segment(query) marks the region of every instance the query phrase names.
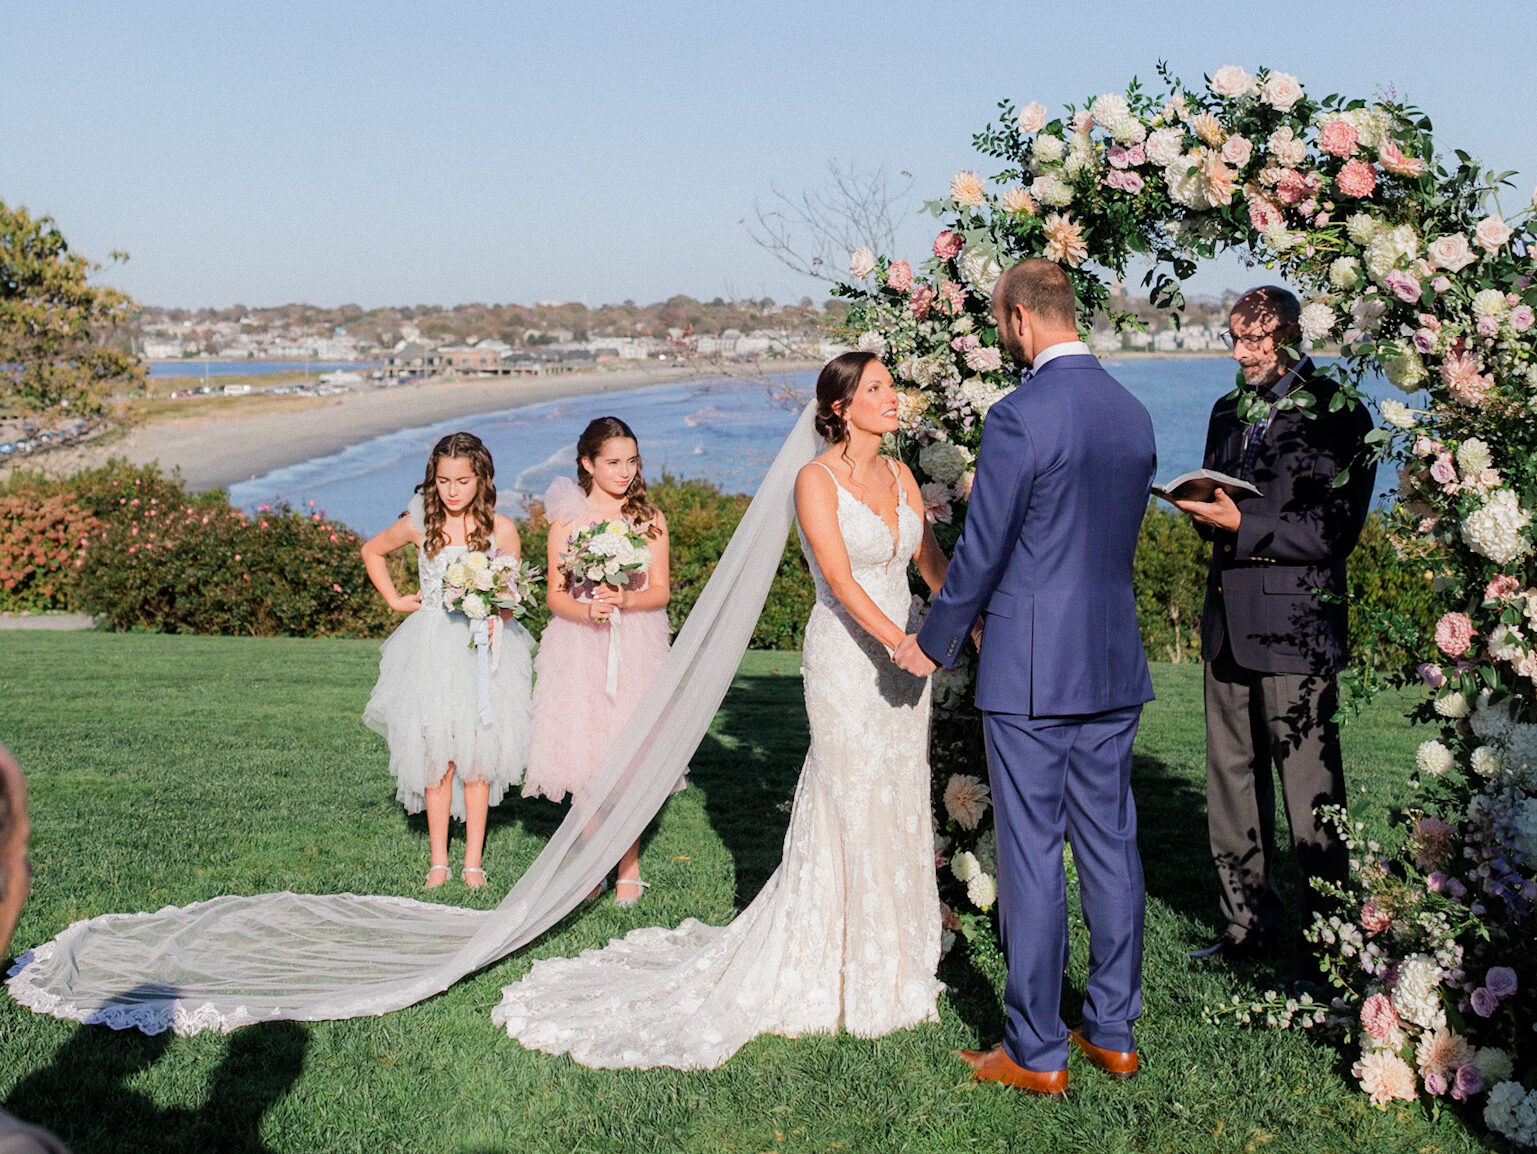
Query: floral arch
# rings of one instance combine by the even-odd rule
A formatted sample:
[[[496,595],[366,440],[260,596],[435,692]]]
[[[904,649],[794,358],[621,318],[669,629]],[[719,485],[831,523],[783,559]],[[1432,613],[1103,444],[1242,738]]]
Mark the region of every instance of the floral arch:
[[[1519,1142],[1537,1145],[1537,1094],[1521,1084],[1536,1074],[1537,954],[1531,917],[1537,902],[1537,635],[1533,510],[1537,505],[1537,274],[1531,205],[1507,221],[1494,195],[1508,176],[1485,172],[1463,152],[1445,162],[1434,153],[1428,117],[1398,102],[1311,96],[1291,74],[1225,65],[1193,89],[1159,67],[1161,95],[1133,84],[1053,119],[1041,104],[1000,104],[1000,119],[973,137],[976,148],[1003,168],[991,181],[964,170],[928,209],[945,222],[921,268],[861,248],[851,259],[849,331],[889,365],[902,391],[900,448],[919,476],[928,512],[951,544],[963,518],[982,424],[989,406],[1011,387],[990,313],[990,294],[1003,266],[1025,256],[1045,256],[1070,272],[1086,319],[1104,312],[1118,330],[1139,323],[1111,306],[1108,278],[1146,261],[1153,303],[1180,307],[1180,285],[1202,259],[1233,248],[1302,289],[1304,343],[1338,345],[1339,403],[1366,403],[1357,386],[1375,368],[1409,397],[1381,403],[1377,450],[1401,463],[1399,501],[1389,521],[1402,559],[1432,582],[1443,613],[1433,636],[1417,639],[1427,700],[1417,713],[1442,731],[1421,745],[1411,775],[1423,807],[1409,812],[1402,846],[1352,841],[1354,883],[1339,916],[1311,931],[1333,952],[1338,997],[1332,1009],[1269,1000],[1225,1009],[1227,1014],[1331,1031],[1360,1051],[1354,1074],[1375,1102],[1448,1098],[1482,1103],[1485,1123]],[[954,875],[972,908],[946,920],[969,932],[994,899],[985,785],[958,774],[943,782]],[[965,680],[939,684],[940,707],[959,702]],[[1295,392],[1279,403],[1307,406],[1314,398]]]

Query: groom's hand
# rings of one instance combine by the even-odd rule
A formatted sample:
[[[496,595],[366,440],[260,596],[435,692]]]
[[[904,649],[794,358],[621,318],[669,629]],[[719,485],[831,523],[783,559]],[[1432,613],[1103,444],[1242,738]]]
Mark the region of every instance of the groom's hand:
[[[918,677],[926,677],[934,673],[938,666],[919,646],[915,634],[905,636],[894,652],[893,659],[902,669]]]

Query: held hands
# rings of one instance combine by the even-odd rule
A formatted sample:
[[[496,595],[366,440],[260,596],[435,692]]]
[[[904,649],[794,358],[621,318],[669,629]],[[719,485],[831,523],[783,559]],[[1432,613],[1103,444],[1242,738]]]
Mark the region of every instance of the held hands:
[[[893,652],[893,661],[907,672],[919,677],[928,677],[939,667],[917,644],[916,635],[909,634],[905,636]]]
[[[588,620],[600,624],[607,623],[615,610],[623,609],[629,592],[606,585],[599,585],[592,595],[591,600],[587,602]]]
[[[1174,505],[1200,523],[1231,532],[1237,532],[1242,517],[1239,508],[1226,491],[1218,488],[1210,501],[1174,500]]]

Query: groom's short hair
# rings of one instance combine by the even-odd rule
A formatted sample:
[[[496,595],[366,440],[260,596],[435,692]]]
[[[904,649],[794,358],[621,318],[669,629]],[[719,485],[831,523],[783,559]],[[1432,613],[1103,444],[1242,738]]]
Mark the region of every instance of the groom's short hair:
[[[1005,314],[1011,314],[1019,305],[1046,322],[1064,327],[1076,325],[1076,298],[1071,280],[1058,264],[1041,258],[1029,258],[1016,263],[1003,274],[998,289]]]

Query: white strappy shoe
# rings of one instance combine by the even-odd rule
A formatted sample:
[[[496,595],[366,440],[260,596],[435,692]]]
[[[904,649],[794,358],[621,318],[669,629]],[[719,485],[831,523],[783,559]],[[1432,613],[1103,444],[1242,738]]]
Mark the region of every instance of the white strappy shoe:
[[[635,905],[646,888],[649,888],[650,883],[638,879],[619,879],[615,884],[615,892],[614,905],[620,907],[629,907]],[[637,887],[638,891],[633,897],[624,897],[618,896],[619,887],[630,886]]]

